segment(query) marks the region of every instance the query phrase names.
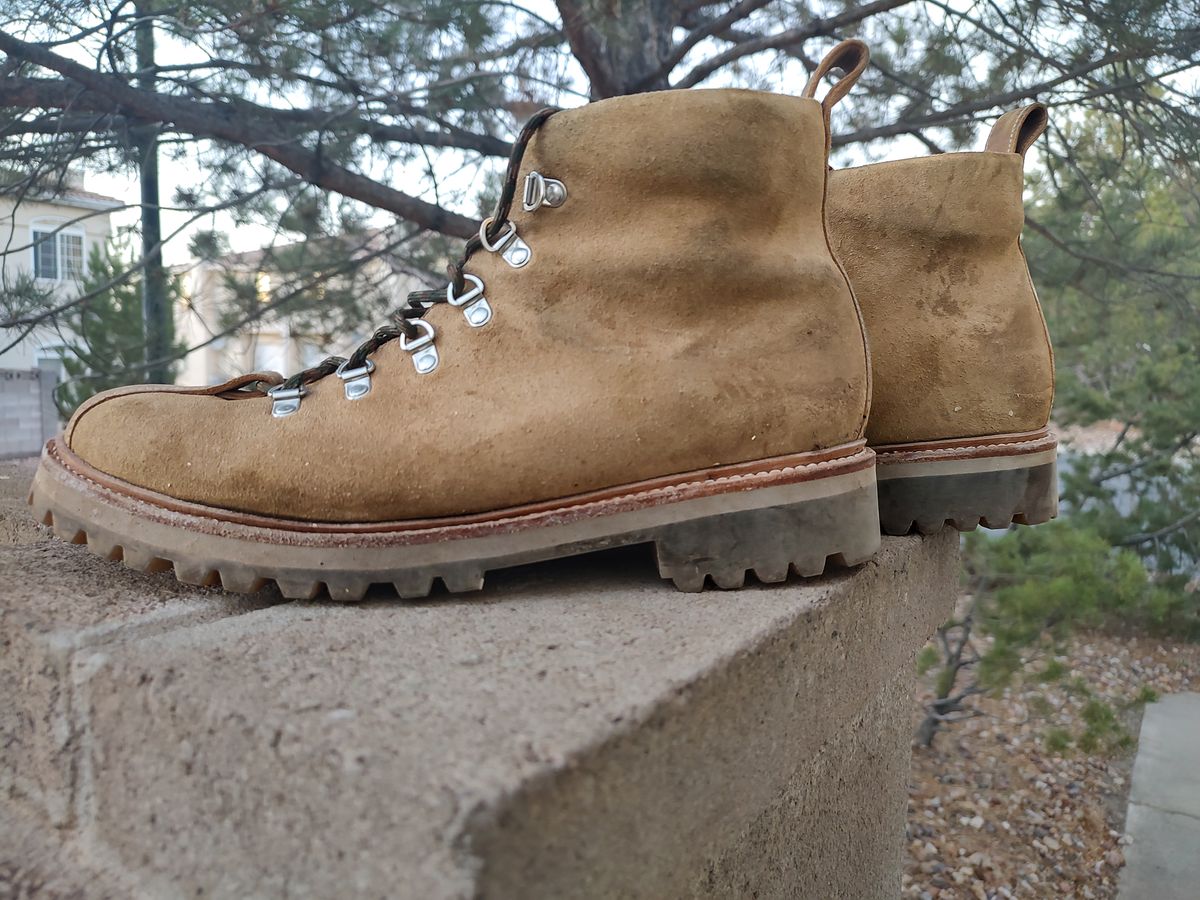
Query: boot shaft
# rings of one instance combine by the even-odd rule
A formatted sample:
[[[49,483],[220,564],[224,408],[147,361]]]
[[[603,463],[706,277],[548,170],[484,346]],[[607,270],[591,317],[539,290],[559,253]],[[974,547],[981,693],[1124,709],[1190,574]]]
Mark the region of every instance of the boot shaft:
[[[537,176],[562,183],[567,197],[559,206],[542,205],[533,210],[515,207],[509,217],[533,254],[529,264],[515,270],[500,254],[476,253],[468,267],[498,294],[519,293],[523,311],[582,320],[591,308],[606,319],[626,314],[643,326],[677,328],[683,320],[703,328],[698,307],[717,302],[730,313],[762,314],[762,302],[786,302],[793,296],[837,290],[842,277],[826,246],[823,217],[826,136],[820,103],[814,100],[739,90],[707,90],[652,93],[612,99],[555,114],[532,139],[520,169],[518,184]]]
[[[872,354],[875,390],[867,436],[872,445],[1035,431],[1047,425],[1053,394],[1053,359],[1045,323],[1019,240],[1024,220],[1022,200],[1024,153],[1045,128],[1045,109],[1036,104],[1008,114],[997,123],[984,151],[947,154],[875,164],[830,172],[828,208],[831,243],[849,275],[866,322]]]

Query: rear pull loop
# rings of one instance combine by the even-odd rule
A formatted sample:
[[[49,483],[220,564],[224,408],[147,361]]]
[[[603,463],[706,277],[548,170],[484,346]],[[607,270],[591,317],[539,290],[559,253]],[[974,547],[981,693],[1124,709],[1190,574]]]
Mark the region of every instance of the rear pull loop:
[[[1003,114],[993,126],[985,144],[985,151],[1005,153],[1018,153],[1023,156],[1048,127],[1048,115],[1046,106],[1041,103],[1034,103]]]
[[[828,122],[831,110],[849,91],[865,70],[869,62],[869,49],[865,43],[856,39],[848,39],[840,42],[823,58],[811,75],[801,93],[801,97],[814,98],[821,81],[835,68],[844,71],[844,76],[831,86],[821,102],[826,122]]]

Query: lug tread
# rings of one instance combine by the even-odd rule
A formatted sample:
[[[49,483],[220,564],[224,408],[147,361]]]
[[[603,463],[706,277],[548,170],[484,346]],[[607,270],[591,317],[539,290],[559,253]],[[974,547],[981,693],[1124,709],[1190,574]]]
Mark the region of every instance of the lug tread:
[[[743,587],[746,579],[747,569],[739,567],[722,567],[711,572],[710,576],[714,584],[721,589],[731,590]]]
[[[428,596],[432,591],[434,576],[420,570],[397,573],[392,579],[392,584],[400,599],[422,599]]]
[[[246,594],[255,593],[268,585],[270,580],[259,575],[247,567],[229,565],[221,566],[219,573],[222,588],[228,591]]]
[[[371,586],[371,582],[366,579],[349,576],[335,576],[331,575],[326,578],[325,585],[330,599],[340,602],[356,602],[361,601]]]
[[[219,574],[215,568],[202,563],[186,561],[173,561],[173,567],[176,579],[182,583],[205,587],[220,586]]]
[[[899,477],[880,481],[879,488],[881,522],[884,533],[899,535],[911,533],[933,534],[948,526],[964,533],[981,527],[1004,530],[1014,524],[1025,525],[1043,524],[1057,515],[1057,469],[1055,463],[1044,463],[1029,468],[987,470],[971,473],[918,477]]]
[[[448,569],[439,576],[447,592],[454,594],[481,591],[484,585],[485,574],[482,569],[467,564],[461,567]]]

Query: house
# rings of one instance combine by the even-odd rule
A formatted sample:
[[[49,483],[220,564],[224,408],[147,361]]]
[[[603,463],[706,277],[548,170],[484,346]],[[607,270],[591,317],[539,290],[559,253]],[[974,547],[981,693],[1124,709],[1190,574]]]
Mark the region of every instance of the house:
[[[175,382],[188,385],[213,385],[246,372],[269,371],[291,374],[318,363],[329,355],[347,356],[386,319],[382,311],[377,317],[365,316],[354,330],[315,327],[313,314],[277,313],[268,305],[292,291],[292,274],[284,270],[290,253],[306,249],[301,245],[287,245],[266,250],[232,253],[173,269],[181,284],[182,302],[176,307],[175,340],[185,348],[192,348],[176,369]],[[381,231],[346,252],[364,254],[364,281],[372,286],[382,308],[400,307],[408,292],[425,286],[407,269],[401,257],[372,252],[371,242],[386,240]],[[261,316],[235,328],[237,317],[246,315],[247,286],[253,286],[254,301],[267,307]]]
[[[80,185],[70,186],[56,197],[0,194],[0,291],[11,290],[16,284],[32,275],[37,286],[51,289],[64,303],[78,294],[80,283],[87,273],[89,255],[94,247],[104,247],[112,231],[110,214],[124,205],[121,201],[86,190]],[[0,353],[0,369],[31,370],[43,363],[56,363],[66,339],[54,325],[36,328],[11,348]],[[0,329],[0,348],[5,347],[21,334],[8,329]]]

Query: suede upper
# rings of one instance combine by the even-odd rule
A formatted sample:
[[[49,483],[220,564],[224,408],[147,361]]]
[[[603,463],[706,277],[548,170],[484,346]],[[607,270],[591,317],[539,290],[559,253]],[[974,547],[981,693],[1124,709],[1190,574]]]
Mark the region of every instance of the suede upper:
[[[419,375],[396,340],[377,351],[371,392],[347,401],[338,377],[316,381],[294,415],[273,419],[269,399],[152,389],[103,395],[84,406],[67,426],[69,447],[92,466],[120,479],[176,498],[240,511],[315,521],[380,521],[481,512],[697,469],[835,446],[861,438],[870,388],[862,326],[845,276],[828,251],[823,208],[827,134],[817,101],[738,90],[697,90],[625,96],[553,115],[530,142],[519,175],[536,170],[567,185],[566,203],[509,216],[534,254],[528,266],[515,270],[494,253],[475,252],[465,270],[483,279],[495,317],[481,329],[468,328],[460,310],[439,304],[425,318],[436,327],[441,364],[433,374]]]
[[[1022,113],[1013,129],[1004,121],[998,131],[1014,152],[955,153],[876,164],[830,172],[827,216],[833,247],[851,279],[865,321],[871,349],[874,389],[867,438],[872,445],[982,436],[1039,430],[1047,425],[1053,396],[1053,357],[1043,317],[1019,241],[1023,223],[1023,152],[1031,142]]]

